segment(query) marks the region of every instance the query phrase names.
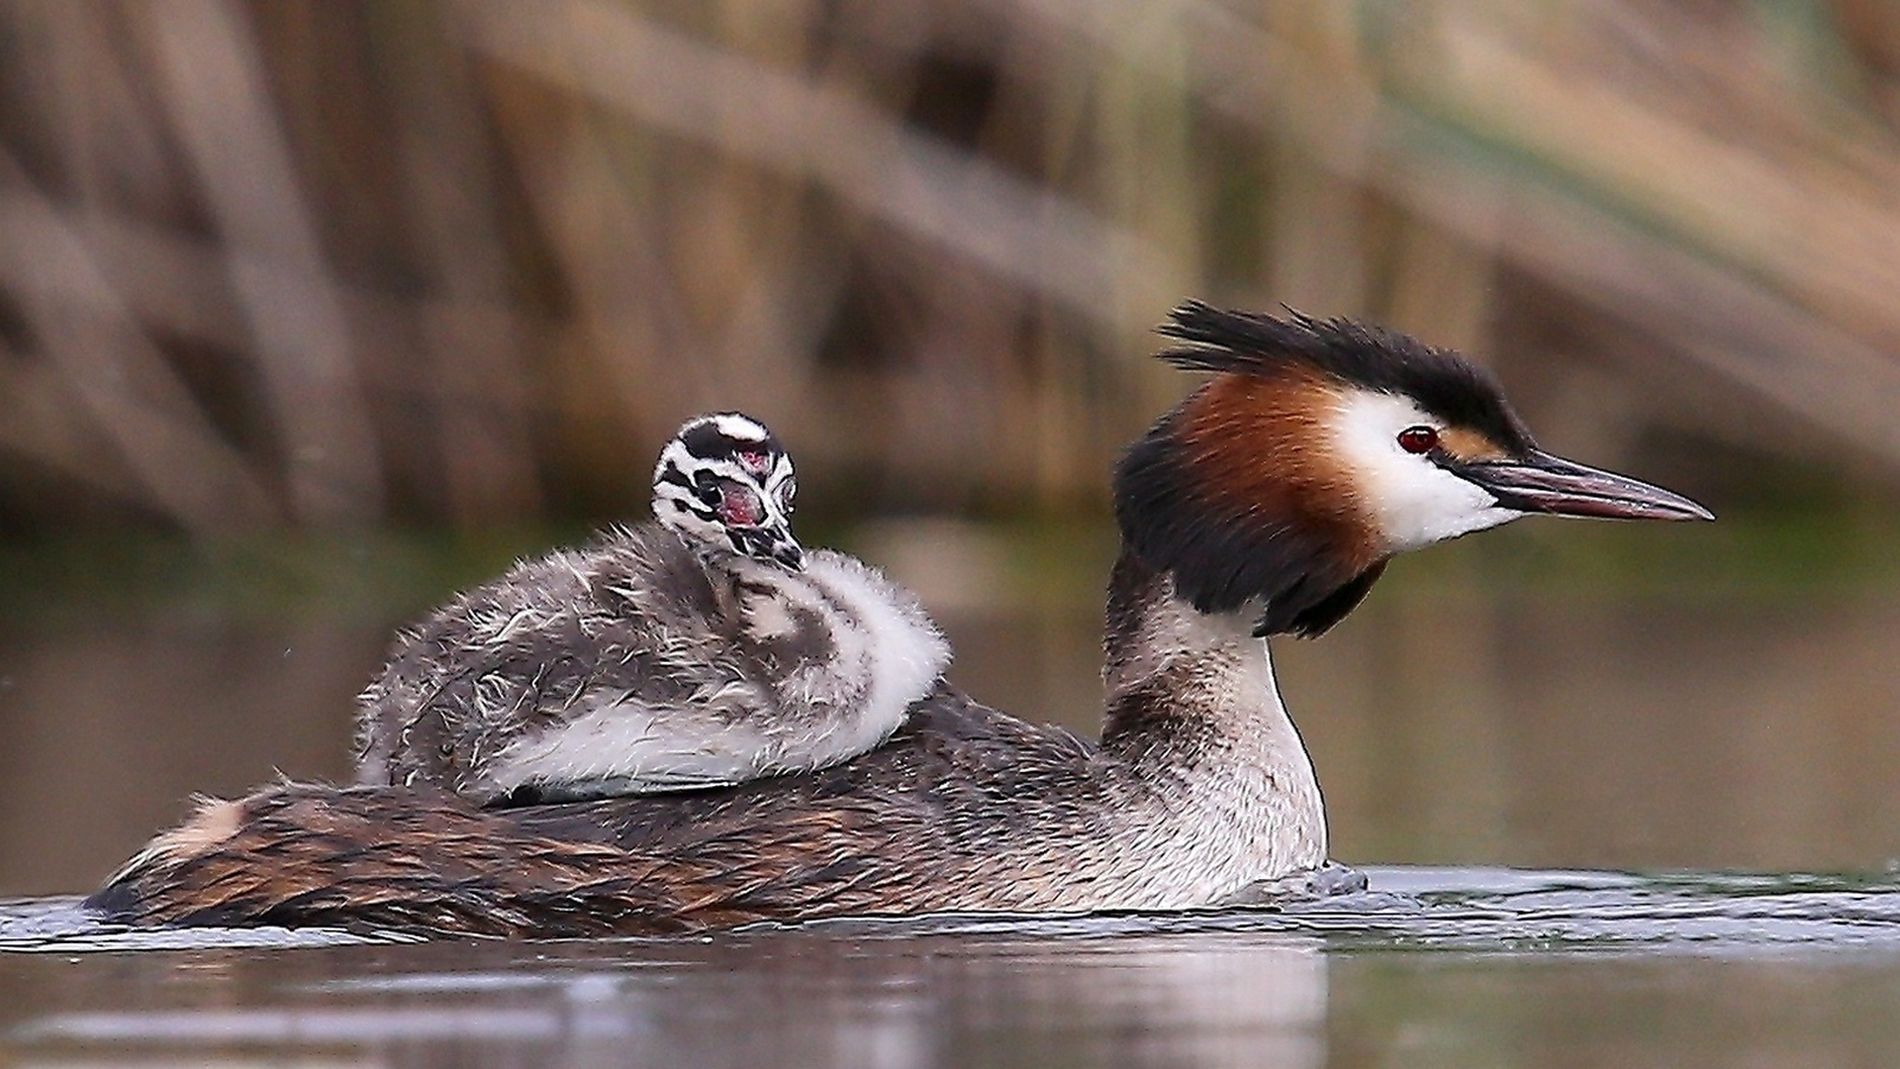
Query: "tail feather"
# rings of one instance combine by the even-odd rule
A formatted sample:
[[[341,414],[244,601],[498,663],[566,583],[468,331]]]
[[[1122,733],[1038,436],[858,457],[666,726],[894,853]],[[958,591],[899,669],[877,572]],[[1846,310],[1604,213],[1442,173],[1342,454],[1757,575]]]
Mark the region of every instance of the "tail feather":
[[[380,787],[346,788],[286,783],[235,801],[206,800],[185,824],[160,836],[109,879],[86,903],[112,920],[135,924],[328,926],[502,936],[573,936],[681,932],[760,919],[744,905],[744,882],[732,869],[672,856],[663,866],[606,842],[559,838],[524,830],[503,811],[483,811],[444,793]]]

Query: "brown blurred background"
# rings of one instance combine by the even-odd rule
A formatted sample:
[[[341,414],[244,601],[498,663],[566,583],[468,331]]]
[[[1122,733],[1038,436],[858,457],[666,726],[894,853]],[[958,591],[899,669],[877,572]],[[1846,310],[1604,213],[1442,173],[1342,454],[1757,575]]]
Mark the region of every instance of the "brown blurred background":
[[[1701,497],[1725,522],[1693,531],[1533,523],[1406,561],[1334,638],[1280,649],[1283,684],[1314,750],[1345,859],[1554,865],[1881,868],[1900,849],[1900,10],[1881,0],[1468,0],[1439,2],[1015,0],[308,2],[12,0],[0,4],[0,893],[80,889],[179,812],[190,790],[235,791],[270,775],[344,776],[351,702],[394,626],[457,587],[602,521],[643,515],[653,451],[682,417],[710,408],[744,407],[772,423],[799,458],[807,542],[849,546],[918,588],[959,644],[954,681],[1020,715],[1093,725],[1097,591],[1112,543],[1104,477],[1117,449],[1190,384],[1149,359],[1151,328],[1180,297],[1373,318],[1490,362],[1548,445]]]

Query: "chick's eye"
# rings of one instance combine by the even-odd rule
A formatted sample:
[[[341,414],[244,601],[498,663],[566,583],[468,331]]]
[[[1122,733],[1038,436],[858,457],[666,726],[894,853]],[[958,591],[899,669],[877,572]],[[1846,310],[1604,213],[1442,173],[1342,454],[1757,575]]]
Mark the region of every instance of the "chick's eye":
[[[1424,454],[1439,447],[1439,436],[1436,430],[1427,426],[1413,426],[1401,431],[1397,437],[1397,441],[1401,448],[1412,454]]]
[[[728,483],[723,486],[718,512],[721,523],[728,526],[741,527],[756,526],[764,516],[763,504],[755,490],[736,483]]]

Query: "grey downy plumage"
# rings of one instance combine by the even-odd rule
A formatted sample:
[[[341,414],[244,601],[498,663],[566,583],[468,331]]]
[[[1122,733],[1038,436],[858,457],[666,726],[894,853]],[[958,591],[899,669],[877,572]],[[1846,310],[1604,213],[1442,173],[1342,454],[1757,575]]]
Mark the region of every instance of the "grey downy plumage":
[[[763,424],[734,412],[692,419],[668,443],[654,472],[654,522],[610,530],[583,546],[524,561],[496,580],[458,596],[398,640],[384,673],[360,696],[359,783],[439,786],[482,803],[563,800],[699,788],[826,766],[873,748],[899,727],[910,704],[928,691],[949,660],[948,647],[913,595],[848,555],[827,551],[804,554],[789,529],[795,484],[790,458]]]

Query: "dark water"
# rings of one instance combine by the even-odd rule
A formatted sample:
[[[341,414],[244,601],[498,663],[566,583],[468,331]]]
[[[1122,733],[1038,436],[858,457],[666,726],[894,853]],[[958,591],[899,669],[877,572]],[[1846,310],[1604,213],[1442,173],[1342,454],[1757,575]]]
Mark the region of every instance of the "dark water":
[[[1337,857],[1373,866],[1371,893],[1292,908],[1168,917],[940,918],[728,933],[710,939],[536,944],[363,942],[324,932],[116,934],[95,928],[62,897],[0,906],[0,1065],[853,1065],[1900,1066],[1900,589],[1874,584],[1759,586],[1659,579],[1603,585],[1586,575],[1548,586],[1486,582],[1489,575],[1556,571],[1537,546],[1497,537],[1400,566],[1362,611],[1321,642],[1277,644],[1278,676],[1320,772]],[[294,611],[196,599],[181,604],[140,609],[62,605],[45,626],[32,605],[0,619],[0,895],[70,895],[85,890],[182,809],[190,792],[234,793],[274,775],[345,775],[350,696],[376,666],[388,628],[414,607],[366,611],[350,595]],[[994,565],[931,546],[932,569],[906,570],[894,550],[868,552],[922,591],[958,647],[952,680],[1000,707],[1089,729],[1097,706],[1096,546],[1049,566],[1073,592],[1000,595]],[[342,587],[354,564],[313,586]]]
[[[325,932],[110,933],[78,915],[71,899],[0,906],[0,1009],[5,1048],[20,1064],[671,1065],[717,1066],[1206,1065],[1261,1066],[1378,1065],[1894,1065],[1900,1053],[1900,881],[1814,877],[1655,876],[1489,869],[1372,868],[1370,893],[1272,911],[1063,918],[952,917],[746,930],[710,938],[539,943],[381,943]]]

